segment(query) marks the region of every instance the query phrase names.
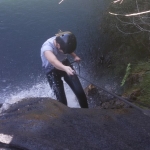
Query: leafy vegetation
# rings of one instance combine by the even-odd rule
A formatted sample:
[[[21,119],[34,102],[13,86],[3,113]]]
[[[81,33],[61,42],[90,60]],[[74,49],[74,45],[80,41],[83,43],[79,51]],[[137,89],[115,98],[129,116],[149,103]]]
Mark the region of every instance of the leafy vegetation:
[[[150,15],[150,2],[147,0],[110,0],[110,5],[107,12],[104,15],[103,22],[101,25],[101,31],[109,37],[109,46],[111,46],[112,50],[104,51],[110,55],[111,55],[112,61],[112,65],[114,68],[114,72],[118,75],[124,76],[121,84],[124,89],[123,95],[128,97],[136,103],[142,106],[149,107],[150,109],[150,51],[150,19],[149,21]],[[130,67],[129,63],[133,64]]]
[[[149,107],[150,109],[150,61],[146,62],[140,62],[136,65],[134,67],[132,70],[132,71],[127,79],[127,84],[126,82],[124,94],[136,103],[140,105],[145,107]]]
[[[130,73],[131,67],[129,66],[131,66],[130,62],[127,66],[126,71],[126,73],[121,83],[121,87],[122,86],[125,84],[126,80]]]

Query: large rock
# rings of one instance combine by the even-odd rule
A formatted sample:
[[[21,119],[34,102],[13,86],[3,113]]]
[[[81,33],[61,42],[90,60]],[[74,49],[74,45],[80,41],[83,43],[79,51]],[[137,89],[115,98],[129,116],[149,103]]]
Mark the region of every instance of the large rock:
[[[5,147],[14,147],[11,149],[46,150],[111,150],[149,150],[150,146],[150,118],[144,115],[140,112],[132,108],[116,109],[102,109],[94,108],[90,109],[70,108],[67,107],[57,101],[47,98],[31,98],[29,99],[24,99],[16,104],[12,105],[8,110],[2,112],[0,118],[0,142],[7,143],[11,145],[5,145],[0,143],[1,149],[10,149]]]
[[[110,94],[109,94],[106,92],[97,88],[97,87],[91,84],[89,85],[85,88],[85,93],[87,97],[88,103],[90,108],[94,108],[98,106],[101,108],[106,109],[114,109],[127,108],[132,107],[122,101],[116,98]]]

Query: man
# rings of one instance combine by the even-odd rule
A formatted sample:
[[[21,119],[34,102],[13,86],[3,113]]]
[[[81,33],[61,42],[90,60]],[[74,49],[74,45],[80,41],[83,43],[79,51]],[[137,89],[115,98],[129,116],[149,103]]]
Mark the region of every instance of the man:
[[[61,102],[66,105],[67,105],[67,101],[66,96],[64,90],[63,82],[61,79],[62,76],[66,82],[71,88],[75,94],[78,99],[81,108],[88,108],[88,105],[86,96],[79,80],[75,72],[68,59],[67,60],[67,55],[69,54],[74,57],[74,61],[79,61],[81,60],[74,52],[76,48],[77,42],[76,43],[76,38],[73,33],[72,33],[68,31],[64,32],[61,32],[57,34],[53,37],[49,39],[42,45],[41,52],[42,65],[45,69],[48,81],[56,96],[57,100]]]

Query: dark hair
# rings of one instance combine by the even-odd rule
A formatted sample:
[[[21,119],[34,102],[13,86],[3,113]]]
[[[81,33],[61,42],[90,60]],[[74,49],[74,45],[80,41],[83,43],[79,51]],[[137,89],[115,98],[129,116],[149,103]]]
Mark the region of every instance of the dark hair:
[[[59,45],[60,43],[60,49],[63,50],[63,51],[66,55],[68,53],[69,54],[73,52],[74,51],[75,51],[77,44],[76,38],[74,34],[68,31],[64,32],[61,32],[57,34],[56,35],[56,41]]]

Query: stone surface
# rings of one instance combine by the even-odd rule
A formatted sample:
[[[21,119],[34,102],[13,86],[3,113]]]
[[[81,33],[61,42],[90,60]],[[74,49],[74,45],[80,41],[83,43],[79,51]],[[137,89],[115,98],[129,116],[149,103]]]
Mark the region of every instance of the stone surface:
[[[91,108],[97,107],[98,106],[104,109],[115,109],[126,108],[130,107],[130,106],[122,101],[117,99],[113,96],[107,93],[102,90],[100,90],[96,87],[93,85],[91,84],[85,88],[85,92],[88,100],[89,106]],[[108,88],[107,90],[109,91]]]
[[[116,109],[103,109],[93,108],[89,109],[71,108],[67,107],[55,100],[47,98],[32,98],[28,99],[24,99],[16,104],[12,105],[8,110],[3,111],[0,116],[0,142],[4,142],[12,145],[9,146],[19,147],[18,149],[39,150],[101,150],[99,149],[106,150],[149,150],[150,146],[150,118],[138,111],[132,108]],[[4,145],[0,143],[1,148],[2,150]]]

